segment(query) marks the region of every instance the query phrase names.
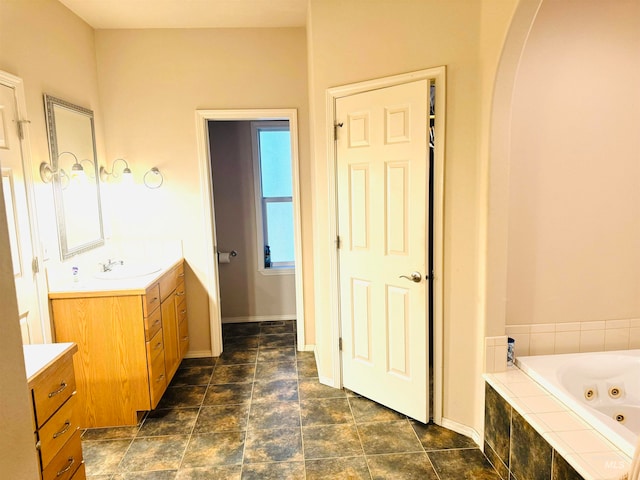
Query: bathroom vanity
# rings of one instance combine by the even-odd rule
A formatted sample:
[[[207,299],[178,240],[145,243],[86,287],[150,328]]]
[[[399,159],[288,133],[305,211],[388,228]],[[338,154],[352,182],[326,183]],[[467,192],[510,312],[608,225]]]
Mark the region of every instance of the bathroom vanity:
[[[165,265],[150,274],[123,278],[103,276],[84,281],[80,285],[70,282],[49,286],[49,295],[55,339],[59,342],[75,342],[78,346],[78,352],[74,359],[77,383],[80,427],[86,428],[136,425],[143,413],[156,407],[188,349],[189,341],[183,259]]]
[[[41,473],[42,480],[85,480],[85,475],[78,417],[79,404],[76,395],[76,383],[72,358],[78,349],[74,343],[57,343],[42,345],[24,345],[25,364],[29,389],[33,408],[33,426]]]

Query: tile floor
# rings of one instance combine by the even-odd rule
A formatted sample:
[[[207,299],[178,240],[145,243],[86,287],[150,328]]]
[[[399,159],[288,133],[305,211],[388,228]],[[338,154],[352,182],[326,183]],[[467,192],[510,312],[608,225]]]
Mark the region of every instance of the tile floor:
[[[159,404],[157,409],[147,414],[139,426],[86,430],[82,436],[87,475],[90,480],[153,480],[340,479],[501,480],[484,455],[470,439],[432,424],[423,425],[358,395],[324,386],[319,383],[313,353],[295,350],[295,322],[264,322],[247,324],[227,324],[223,326],[224,352],[219,358],[185,359]]]

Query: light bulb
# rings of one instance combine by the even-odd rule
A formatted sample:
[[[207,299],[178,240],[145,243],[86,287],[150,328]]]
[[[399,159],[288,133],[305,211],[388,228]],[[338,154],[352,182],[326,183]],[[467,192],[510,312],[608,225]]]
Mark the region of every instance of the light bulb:
[[[134,184],[133,175],[130,169],[126,167],[123,171],[122,176],[122,184],[126,186],[131,186]]]
[[[72,167],[70,176],[72,181],[75,181],[82,182],[86,181],[86,175],[83,168],[79,163],[75,163]]]

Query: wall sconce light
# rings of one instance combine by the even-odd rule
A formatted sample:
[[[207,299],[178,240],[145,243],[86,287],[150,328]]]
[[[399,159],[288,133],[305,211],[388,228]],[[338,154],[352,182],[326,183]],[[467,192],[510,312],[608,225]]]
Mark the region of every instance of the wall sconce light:
[[[126,160],[122,158],[119,158],[113,161],[111,173],[105,167],[101,166],[99,172],[100,178],[103,182],[107,182],[109,176],[112,176],[114,178],[118,178],[121,174],[122,178],[122,181],[128,183],[133,183],[133,179],[132,172],[130,169]],[[115,168],[117,162],[124,162],[124,167],[120,175],[116,173]]]
[[[66,172],[61,168],[54,169],[48,162],[42,162],[39,169],[42,181],[49,184],[57,173],[62,177],[67,176]],[[68,151],[60,153],[57,158],[59,159],[66,154],[71,155],[74,159],[74,163],[71,169],[71,178],[84,177],[84,170],[76,155]]]
[[[148,171],[144,174],[143,181],[146,187],[152,189],[156,189],[162,186],[164,178],[162,174],[157,167],[153,167]]]

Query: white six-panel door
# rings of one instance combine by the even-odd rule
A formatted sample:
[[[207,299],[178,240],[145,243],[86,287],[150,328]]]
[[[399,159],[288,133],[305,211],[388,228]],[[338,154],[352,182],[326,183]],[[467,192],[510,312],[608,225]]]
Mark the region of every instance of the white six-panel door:
[[[337,142],[338,230],[340,239],[339,268],[343,386],[422,422],[428,421],[428,287],[427,283],[428,221],[428,139],[429,85],[427,79],[374,90],[336,99]],[[422,277],[417,283],[410,278],[415,271]]]
[[[20,141],[18,134],[18,119],[15,92],[13,88],[0,84],[0,163],[4,197],[8,223],[12,258],[23,343],[43,343],[44,337],[39,307],[36,274],[33,270],[34,248],[32,241],[29,212]]]

